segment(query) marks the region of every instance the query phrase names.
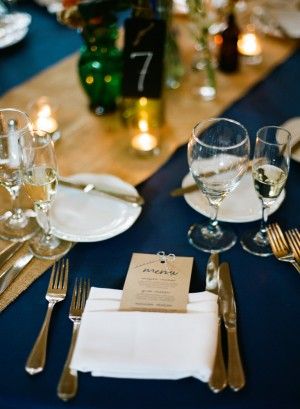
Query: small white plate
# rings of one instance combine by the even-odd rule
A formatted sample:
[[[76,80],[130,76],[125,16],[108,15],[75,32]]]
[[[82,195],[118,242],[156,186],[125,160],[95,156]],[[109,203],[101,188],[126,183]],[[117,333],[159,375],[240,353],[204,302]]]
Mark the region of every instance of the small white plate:
[[[90,242],[106,240],[119,234],[125,231],[131,227],[141,213],[141,206],[135,207],[123,201],[104,195],[95,192],[88,193],[72,188],[59,185],[57,194],[51,210],[51,221],[53,229],[53,234],[62,239],[77,242]],[[96,187],[109,189],[117,192],[136,195],[137,191],[133,186],[112,175],[104,174],[77,174],[63,179],[77,183],[93,183]]]
[[[31,22],[31,18],[30,14],[26,13],[11,13],[5,15],[1,17],[0,24],[0,49],[13,45],[21,41],[25,37],[28,32],[28,28]]]
[[[221,203],[218,215],[218,220],[223,221],[236,223],[249,222],[261,219],[262,215],[261,203],[256,193],[251,175],[249,172],[244,175],[236,189],[226,197],[222,203]],[[210,217],[211,213],[209,205],[207,200],[203,193],[200,190],[195,192],[184,195],[185,200],[192,208],[205,216]],[[283,201],[286,193],[283,190],[282,192],[274,204],[269,208],[269,214],[274,213],[279,207]],[[195,183],[191,174],[189,173],[184,178],[182,182],[182,187],[184,187]]]
[[[291,146],[292,146],[297,143],[300,139],[300,117],[295,117],[290,119],[283,124],[282,123],[282,127],[288,130],[291,134]],[[300,162],[300,148],[295,151],[295,152],[291,154],[291,158],[298,162]]]

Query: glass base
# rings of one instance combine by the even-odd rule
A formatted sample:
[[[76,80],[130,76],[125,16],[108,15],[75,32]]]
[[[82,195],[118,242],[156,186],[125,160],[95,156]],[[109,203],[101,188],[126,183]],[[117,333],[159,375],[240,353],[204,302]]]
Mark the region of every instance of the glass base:
[[[0,238],[6,240],[17,242],[23,242],[31,238],[35,235],[39,228],[35,218],[27,217],[24,213],[16,219],[12,216],[0,221]]]
[[[252,254],[259,256],[266,257],[272,255],[273,253],[268,240],[260,231],[254,230],[250,230],[252,231],[247,231],[242,237],[240,241],[241,245],[243,249]]]
[[[228,229],[224,229],[218,226],[216,234],[209,229],[208,225],[201,225],[195,224],[190,227],[188,234],[188,239],[190,243],[196,248],[205,252],[216,252],[214,253],[225,251],[231,248],[236,242],[237,238],[235,234],[232,230]]]
[[[29,244],[31,250],[36,257],[42,259],[50,259],[48,260],[56,259],[66,254],[72,247],[72,243],[64,240],[58,239],[57,237],[50,235],[52,236],[47,237],[43,231],[41,231],[35,236],[30,240]]]

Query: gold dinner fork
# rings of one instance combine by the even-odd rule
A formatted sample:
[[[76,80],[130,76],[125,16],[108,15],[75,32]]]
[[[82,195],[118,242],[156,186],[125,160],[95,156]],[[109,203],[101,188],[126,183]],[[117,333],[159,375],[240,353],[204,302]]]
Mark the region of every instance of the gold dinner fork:
[[[267,230],[268,236],[273,253],[278,260],[288,262],[294,266],[299,273],[300,271],[300,265],[295,258],[293,253],[290,248],[278,223],[273,224],[269,225]]]
[[[72,398],[76,395],[78,384],[77,371],[70,368],[70,364],[72,357],[77,338],[81,320],[82,315],[89,292],[90,288],[90,283],[89,279],[76,279],[73,291],[72,299],[70,307],[69,315],[69,319],[73,322],[73,329],[71,341],[67,357],[59,382],[57,390],[58,397],[65,401],[66,401]]]
[[[300,263],[300,233],[297,228],[289,230],[286,232],[286,236],[291,249],[292,249],[294,256],[298,264]]]
[[[53,265],[52,271],[46,295],[46,298],[48,302],[48,309],[41,329],[26,363],[25,370],[32,375],[40,372],[44,369],[46,358],[47,341],[50,321],[54,305],[58,302],[63,301],[66,295],[68,279],[69,265],[69,259],[65,260],[61,260]]]

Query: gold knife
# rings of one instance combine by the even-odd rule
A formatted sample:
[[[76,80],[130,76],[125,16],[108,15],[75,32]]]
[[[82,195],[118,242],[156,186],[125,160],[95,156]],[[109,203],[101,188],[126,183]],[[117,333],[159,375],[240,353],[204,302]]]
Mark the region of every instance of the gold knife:
[[[227,377],[228,385],[235,391],[237,391],[244,387],[245,383],[245,377],[240,355],[237,336],[237,330],[236,307],[230,273],[230,271],[228,263],[222,263],[219,268],[219,291],[221,311],[227,332],[228,354],[228,360]]]
[[[117,199],[122,200],[131,204],[134,206],[140,206],[144,204],[144,199],[139,195],[133,195],[122,193],[113,192],[108,190],[99,188],[95,186],[96,185],[90,183],[88,184],[77,183],[68,181],[63,179],[59,179],[59,184],[72,188],[78,189],[83,191],[86,193],[93,191],[106,195],[113,197]]]
[[[217,347],[213,370],[210,378],[208,384],[210,388],[213,392],[217,393],[221,391],[226,387],[227,383],[227,379],[222,347],[221,326],[221,316],[220,303],[219,305],[218,329],[217,340]],[[206,290],[218,295],[218,277],[219,257],[217,253],[212,253],[209,258],[207,265],[206,272]]]

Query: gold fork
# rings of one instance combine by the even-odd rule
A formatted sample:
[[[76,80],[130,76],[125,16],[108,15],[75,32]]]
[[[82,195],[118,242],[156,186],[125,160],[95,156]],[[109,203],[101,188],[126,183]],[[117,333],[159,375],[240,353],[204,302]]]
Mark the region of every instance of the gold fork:
[[[85,304],[89,293],[90,287],[90,283],[89,279],[76,279],[73,291],[72,299],[70,307],[69,315],[69,319],[73,322],[73,329],[71,341],[67,357],[59,382],[57,390],[58,397],[65,401],[66,401],[72,398],[76,395],[78,384],[77,371],[70,368],[70,364],[76,342],[81,321],[81,319]]]
[[[291,249],[292,249],[294,256],[298,264],[300,263],[300,233],[297,228],[289,230],[286,232],[286,236]]]
[[[46,358],[47,341],[50,321],[54,305],[58,302],[64,300],[67,290],[69,263],[68,259],[66,260],[61,260],[53,265],[52,271],[46,295],[46,298],[48,302],[48,309],[41,329],[26,363],[25,370],[32,375],[40,372],[44,369]]]
[[[300,264],[296,260],[293,253],[290,248],[278,223],[273,224],[269,225],[267,230],[268,236],[273,253],[278,260],[288,262],[294,266],[299,273],[300,271]]]

